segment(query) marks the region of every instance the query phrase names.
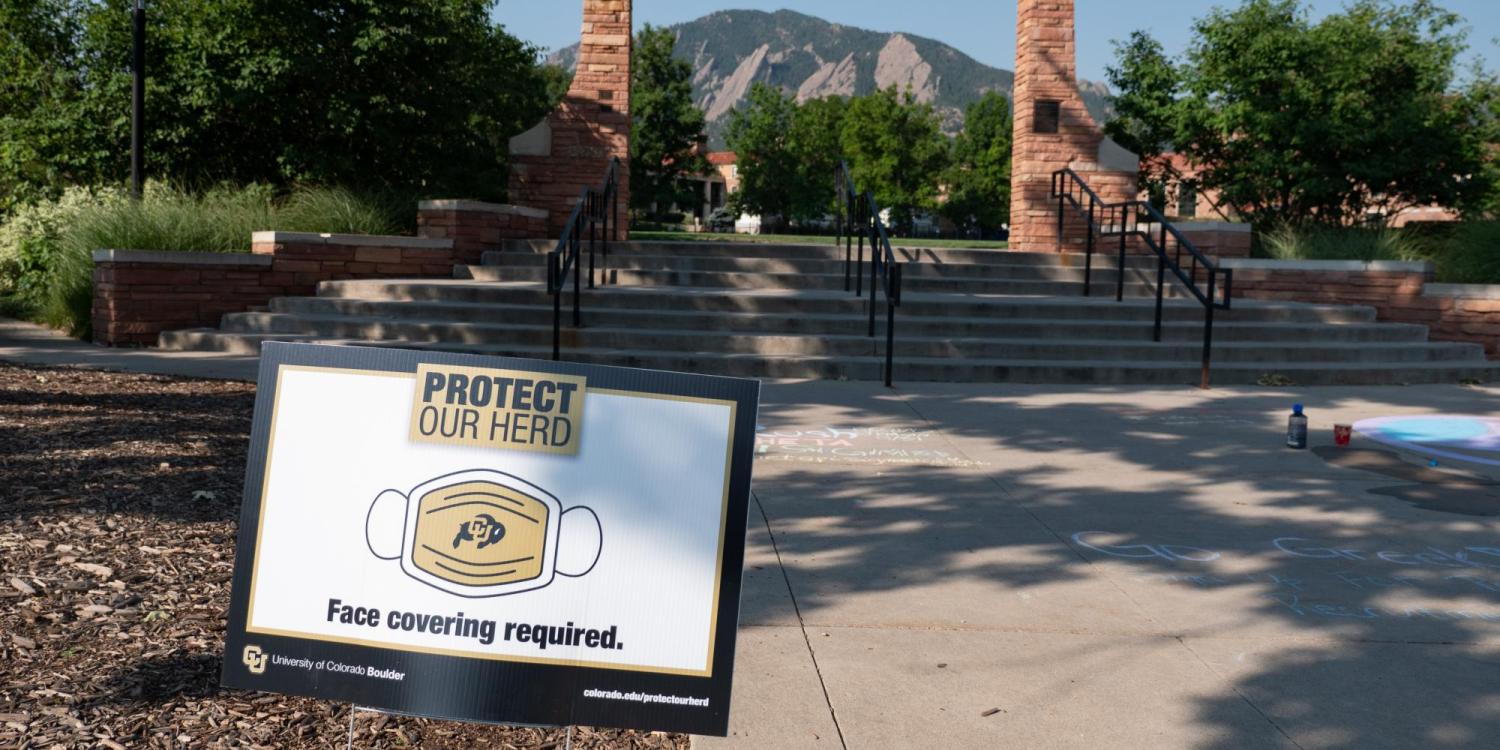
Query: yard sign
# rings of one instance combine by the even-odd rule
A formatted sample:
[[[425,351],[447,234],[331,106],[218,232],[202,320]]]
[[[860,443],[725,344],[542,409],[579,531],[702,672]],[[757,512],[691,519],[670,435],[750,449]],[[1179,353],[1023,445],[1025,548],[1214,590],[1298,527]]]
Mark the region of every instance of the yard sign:
[[[225,686],[343,700],[400,713],[485,722],[607,726],[724,735],[727,729],[758,393],[756,381],[550,362],[385,349],[267,343],[263,349],[226,641],[223,679]]]

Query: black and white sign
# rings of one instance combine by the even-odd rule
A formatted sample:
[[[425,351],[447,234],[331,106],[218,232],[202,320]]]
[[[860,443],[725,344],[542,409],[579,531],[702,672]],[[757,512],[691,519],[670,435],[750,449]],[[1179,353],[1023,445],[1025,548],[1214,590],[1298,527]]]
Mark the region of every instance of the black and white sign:
[[[402,713],[487,722],[609,726],[723,735],[727,729],[758,393],[755,381],[560,363],[383,349],[267,343],[263,351],[226,643],[224,685],[335,699]]]

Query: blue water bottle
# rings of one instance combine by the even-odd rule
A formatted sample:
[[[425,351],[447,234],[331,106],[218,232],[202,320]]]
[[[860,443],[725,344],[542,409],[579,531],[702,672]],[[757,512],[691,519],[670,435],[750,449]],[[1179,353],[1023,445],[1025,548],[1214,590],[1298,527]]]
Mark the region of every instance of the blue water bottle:
[[[1293,411],[1288,420],[1287,445],[1291,448],[1300,450],[1308,448],[1308,419],[1304,414],[1304,406],[1300,404],[1294,404]]]

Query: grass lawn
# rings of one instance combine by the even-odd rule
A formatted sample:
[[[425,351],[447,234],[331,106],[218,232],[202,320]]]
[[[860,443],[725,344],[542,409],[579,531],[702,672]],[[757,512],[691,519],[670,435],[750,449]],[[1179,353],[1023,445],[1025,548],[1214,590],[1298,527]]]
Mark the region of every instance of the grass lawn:
[[[631,231],[630,238],[634,241],[685,241],[708,242],[740,242],[766,244],[798,244],[833,245],[836,239],[828,236],[766,234],[758,235],[646,231]],[[953,248],[1008,249],[1008,242],[999,241],[891,238],[892,245],[898,247]]]

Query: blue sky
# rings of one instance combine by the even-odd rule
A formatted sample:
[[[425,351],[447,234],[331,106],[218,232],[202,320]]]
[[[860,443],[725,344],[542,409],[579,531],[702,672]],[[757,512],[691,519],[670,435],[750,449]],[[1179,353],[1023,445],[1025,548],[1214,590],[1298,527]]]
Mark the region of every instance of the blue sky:
[[[1007,69],[1013,68],[1016,3],[1006,0],[927,0],[918,3],[890,0],[703,0],[639,0],[634,4],[636,26],[646,23],[666,25],[692,20],[717,10],[743,8],[769,11],[788,8],[836,22],[886,32],[902,31],[941,40],[990,65]],[[1187,2],[1180,0],[1077,0],[1080,76],[1099,81],[1113,58],[1111,40],[1124,38],[1134,29],[1147,28],[1175,54],[1187,45],[1192,20],[1214,5],[1238,5],[1238,0],[1221,3]],[[517,36],[549,49],[567,46],[577,41],[581,20],[581,0],[501,0],[494,17]],[[1471,55],[1482,55],[1492,72],[1500,60],[1500,0],[1439,0],[1440,5],[1463,16],[1470,28]],[[1328,13],[1343,7],[1344,0],[1310,0],[1315,12]]]

